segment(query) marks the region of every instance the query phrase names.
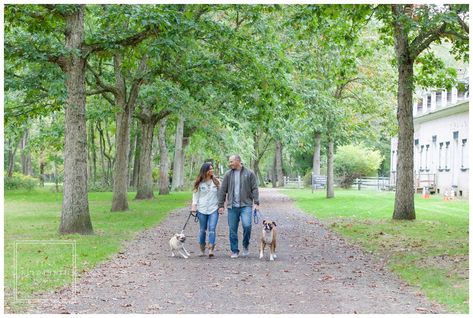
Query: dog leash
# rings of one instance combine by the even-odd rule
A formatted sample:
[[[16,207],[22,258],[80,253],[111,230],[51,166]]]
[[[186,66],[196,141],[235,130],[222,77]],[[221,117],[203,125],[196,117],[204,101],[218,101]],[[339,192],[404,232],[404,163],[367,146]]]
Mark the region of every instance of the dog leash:
[[[187,219],[181,232],[182,233],[183,233],[186,227],[191,216],[195,217],[194,218],[194,222],[197,223],[198,221],[197,214],[197,212],[194,216],[191,210]]]
[[[262,215],[260,211],[255,208],[253,212],[253,216],[254,224],[258,224],[259,223],[259,219],[262,218]]]

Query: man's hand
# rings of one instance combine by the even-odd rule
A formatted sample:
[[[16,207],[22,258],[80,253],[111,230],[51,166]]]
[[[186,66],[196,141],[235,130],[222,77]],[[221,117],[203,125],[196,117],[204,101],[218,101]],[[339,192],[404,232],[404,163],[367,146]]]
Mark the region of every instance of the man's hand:
[[[218,209],[218,213],[221,214],[225,213],[224,212],[224,208],[222,207]]]
[[[254,206],[254,210],[255,209],[259,211],[260,209],[258,204],[255,204]]]
[[[191,208],[191,212],[194,217],[196,214],[196,205],[192,205]]]

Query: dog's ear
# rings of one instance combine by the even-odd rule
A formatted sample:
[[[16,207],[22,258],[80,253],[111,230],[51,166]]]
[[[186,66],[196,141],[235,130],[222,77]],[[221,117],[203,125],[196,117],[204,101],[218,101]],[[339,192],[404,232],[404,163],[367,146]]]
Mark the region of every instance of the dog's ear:
[[[267,223],[266,220],[263,220],[262,223],[264,225]]]
[[[275,226],[276,226],[276,224],[273,220],[272,224]]]

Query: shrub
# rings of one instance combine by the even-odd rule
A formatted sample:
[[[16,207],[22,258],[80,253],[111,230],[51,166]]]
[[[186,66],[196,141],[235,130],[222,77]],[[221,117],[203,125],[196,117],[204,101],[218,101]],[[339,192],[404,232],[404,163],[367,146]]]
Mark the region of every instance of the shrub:
[[[30,176],[22,175],[24,174],[14,172],[11,178],[4,174],[4,186],[5,190],[11,190],[20,189],[31,190],[37,186],[38,184],[38,179]]]
[[[88,192],[112,192],[113,190],[113,186],[104,183],[99,182],[95,183],[95,185],[91,183],[88,184]]]
[[[379,151],[370,149],[362,145],[348,145],[338,148],[338,149],[334,159],[335,174],[340,178],[340,186],[344,188],[350,188],[354,180],[361,177],[374,175],[377,171],[383,159],[383,158]]]

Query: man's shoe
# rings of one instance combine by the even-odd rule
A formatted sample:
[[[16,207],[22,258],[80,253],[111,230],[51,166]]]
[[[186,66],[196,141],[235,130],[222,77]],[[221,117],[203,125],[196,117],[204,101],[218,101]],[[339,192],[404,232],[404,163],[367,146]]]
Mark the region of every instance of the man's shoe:
[[[238,258],[238,256],[239,256],[237,252],[232,252],[231,256],[229,257],[234,258]]]
[[[249,255],[249,251],[248,248],[243,247],[242,256],[248,256]]]
[[[199,255],[200,257],[205,256],[205,249],[206,245],[205,244],[201,244],[199,245],[200,249]]]

